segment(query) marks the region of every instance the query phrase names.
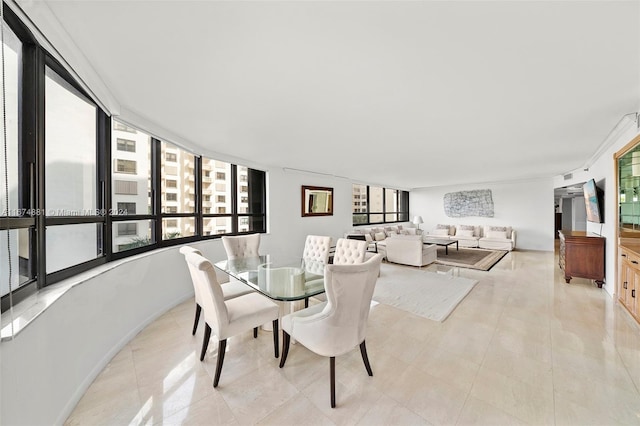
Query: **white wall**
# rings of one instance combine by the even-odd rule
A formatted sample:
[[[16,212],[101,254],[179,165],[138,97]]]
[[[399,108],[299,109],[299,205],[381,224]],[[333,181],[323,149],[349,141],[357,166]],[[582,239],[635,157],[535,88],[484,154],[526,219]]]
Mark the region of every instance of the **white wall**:
[[[512,226],[517,232],[517,238],[516,245],[517,249],[543,250],[550,251],[554,249],[554,195],[552,178],[519,181],[427,188],[410,191],[410,201],[411,217],[421,215],[425,223],[420,226],[424,230],[429,231],[439,224],[499,225]],[[494,206],[494,217],[473,217],[451,218],[445,215],[443,201],[444,194],[452,192],[472,190],[491,189]]]
[[[639,134],[635,123],[630,123],[619,132],[619,136],[615,137],[614,141],[589,167],[577,169],[571,172],[573,178],[566,180],[561,176],[554,177],[554,188],[578,184],[593,178],[599,188],[604,189],[604,224],[599,224],[587,222],[586,227],[587,232],[598,234],[606,238],[606,251],[605,264],[606,276],[604,288],[610,295],[614,295],[616,290],[615,285],[615,271],[617,267],[617,261],[615,254],[617,242],[615,238],[617,225],[615,221],[616,210],[618,205],[616,190],[615,175],[613,155]]]
[[[585,201],[584,197],[574,197],[572,200],[573,209],[572,207],[572,230],[581,231],[585,231],[587,226],[586,207]]]

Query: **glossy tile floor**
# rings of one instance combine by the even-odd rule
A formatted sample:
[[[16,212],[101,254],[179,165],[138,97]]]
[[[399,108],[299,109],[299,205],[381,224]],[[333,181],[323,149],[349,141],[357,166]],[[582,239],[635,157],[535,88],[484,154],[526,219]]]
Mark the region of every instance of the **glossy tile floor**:
[[[177,306],[145,329],[118,354],[92,384],[67,421],[68,425],[185,424],[205,425],[236,424],[304,425],[308,424],[407,425],[417,424],[474,425],[589,425],[640,424],[640,329],[606,293],[586,280],[576,279],[565,285],[553,253],[517,251],[507,255],[489,273],[460,269],[460,275],[480,281],[444,323],[434,322],[385,305],[372,307],[366,343],[375,376],[367,376],[358,349],[336,360],[337,408],[329,408],[329,360],[315,355],[300,345],[292,345],[285,368],[278,369],[278,360],[273,357],[272,333],[262,331],[254,341],[251,331],[229,341],[219,388],[212,388],[217,346],[213,341],[204,362],[197,360],[203,332],[202,323],[195,337],[190,335],[194,310],[192,301]]]

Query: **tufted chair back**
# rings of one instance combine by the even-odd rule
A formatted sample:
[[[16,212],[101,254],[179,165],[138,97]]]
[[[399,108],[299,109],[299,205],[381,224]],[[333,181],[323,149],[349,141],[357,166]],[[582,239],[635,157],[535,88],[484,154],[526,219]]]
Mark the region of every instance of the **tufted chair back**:
[[[236,236],[223,236],[222,240],[228,259],[230,260],[238,258],[253,257],[259,256],[260,234],[255,234]]]
[[[308,235],[306,239],[303,254],[304,259],[312,260],[321,262],[326,264],[328,260],[331,242],[331,237],[325,236]]]
[[[363,240],[347,239],[340,238],[337,241],[333,262],[333,264],[357,264],[365,262],[365,257],[367,246],[367,242]]]

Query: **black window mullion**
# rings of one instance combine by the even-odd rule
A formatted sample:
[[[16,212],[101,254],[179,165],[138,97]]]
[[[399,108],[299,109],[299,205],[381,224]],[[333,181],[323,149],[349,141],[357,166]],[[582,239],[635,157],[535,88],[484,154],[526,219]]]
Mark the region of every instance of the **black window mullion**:
[[[156,246],[160,246],[162,242],[162,227],[161,204],[161,161],[161,142],[155,138],[151,138],[151,177],[152,199],[152,212],[155,217],[152,239],[156,244]]]
[[[23,49],[23,66],[21,98],[22,103],[20,109],[22,118],[20,139],[22,144],[26,145],[26,150],[33,150],[34,159],[33,171],[35,182],[29,184],[35,191],[35,195],[29,194],[32,200],[35,223],[34,239],[30,241],[32,246],[31,253],[35,262],[35,271],[38,288],[43,288],[46,284],[46,254],[45,193],[45,147],[44,142],[45,116],[45,54],[39,47],[33,44],[26,44]]]
[[[202,162],[203,164],[202,157],[198,156],[194,156],[194,176],[195,198],[195,228],[197,236],[202,236],[204,231],[203,230],[203,212],[202,199],[203,201],[202,192]]]
[[[232,226],[231,230],[233,234],[238,234],[238,196],[237,192],[238,188],[237,180],[237,166],[233,164],[231,166],[231,204]]]
[[[102,207],[105,217],[105,223],[103,227],[103,253],[107,258],[108,262],[111,258],[113,253],[112,240],[112,221],[111,216],[112,206],[111,163],[111,118],[98,108],[98,148],[99,158],[97,163],[100,177],[102,181],[102,197],[103,203]]]

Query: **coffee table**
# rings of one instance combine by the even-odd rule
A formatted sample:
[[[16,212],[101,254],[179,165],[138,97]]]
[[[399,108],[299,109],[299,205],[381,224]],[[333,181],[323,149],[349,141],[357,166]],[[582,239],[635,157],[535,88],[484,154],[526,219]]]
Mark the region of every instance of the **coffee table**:
[[[456,239],[434,238],[425,237],[424,239],[423,237],[423,243],[426,244],[434,244],[440,246],[444,246],[445,248],[445,255],[448,255],[448,246],[455,244],[456,246],[456,250],[459,250],[458,240]]]

